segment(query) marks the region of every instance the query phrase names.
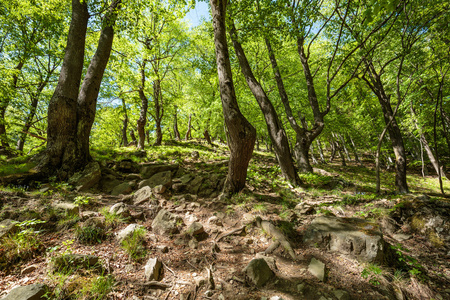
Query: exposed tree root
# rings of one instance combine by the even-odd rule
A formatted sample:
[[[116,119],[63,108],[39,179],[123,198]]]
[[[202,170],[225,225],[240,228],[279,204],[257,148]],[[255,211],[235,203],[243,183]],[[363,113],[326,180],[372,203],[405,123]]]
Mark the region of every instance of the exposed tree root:
[[[257,227],[262,229],[273,238],[274,242],[266,249],[265,253],[268,254],[272,252],[281,245],[289,254],[293,260],[298,259],[291,245],[284,234],[274,225],[270,222],[262,219],[258,216],[255,220]]]

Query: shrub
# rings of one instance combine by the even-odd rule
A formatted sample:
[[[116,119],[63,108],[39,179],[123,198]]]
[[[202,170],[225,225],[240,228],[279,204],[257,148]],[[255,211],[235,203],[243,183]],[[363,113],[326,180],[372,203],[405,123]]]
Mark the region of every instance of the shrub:
[[[133,234],[126,238],[121,243],[122,247],[129,256],[130,259],[138,261],[146,257],[147,251],[144,245],[145,241],[146,229],[139,227],[133,232]]]

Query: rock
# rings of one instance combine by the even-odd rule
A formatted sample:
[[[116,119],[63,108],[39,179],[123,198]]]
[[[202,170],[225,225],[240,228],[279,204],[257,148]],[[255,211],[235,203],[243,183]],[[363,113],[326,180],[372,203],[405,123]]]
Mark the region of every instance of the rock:
[[[189,183],[186,187],[187,192],[193,194],[197,194],[204,179],[202,176],[197,176],[191,181]]]
[[[6,219],[0,222],[0,239],[10,234],[16,233],[18,229],[16,225],[16,222],[10,219]]]
[[[98,213],[94,211],[82,211],[81,214],[81,219],[84,221],[90,218],[95,217],[99,214]]]
[[[204,233],[206,233],[205,232],[204,228],[202,224],[198,222],[193,222],[188,228],[186,231],[186,233],[192,236],[200,235]]]
[[[75,173],[72,177],[69,178],[68,183],[74,186],[78,192],[86,191],[96,185],[100,181],[101,177],[101,168],[98,162],[93,161],[86,165],[84,169],[80,172]]]
[[[335,297],[339,300],[350,300],[351,298],[348,292],[343,290],[334,290],[333,293]]]
[[[156,174],[149,178],[149,179],[141,181],[138,186],[140,188],[147,186],[153,188],[159,185],[162,185],[166,187],[170,187],[172,183],[172,179],[171,172],[169,171],[165,171]]]
[[[99,263],[99,257],[92,255],[70,254],[66,254],[64,255],[52,258],[50,262],[50,268],[56,271],[66,271],[73,270],[75,271],[81,269],[89,269],[93,267],[98,268],[102,266]]]
[[[154,186],[154,190],[156,194],[162,194],[166,191],[166,187],[163,185],[159,185],[155,187]]]
[[[168,171],[172,172],[176,172],[179,168],[178,164],[169,165],[157,164],[148,164],[142,166],[140,174],[141,174],[143,178],[149,178],[154,175],[158,173]]]
[[[160,245],[156,247],[157,250],[162,253],[167,253],[169,252],[169,248],[167,246],[163,245]]]
[[[130,216],[130,212],[128,207],[129,206],[122,202],[118,202],[120,203],[117,203],[112,206],[111,207],[109,211],[111,214],[115,214],[117,215],[125,218]]]
[[[353,256],[364,262],[368,262],[389,263],[393,257],[390,249],[384,240],[382,234],[378,230],[378,225],[362,219],[350,218],[341,218],[329,216],[319,216],[313,220],[307,229],[304,235],[303,240],[306,245],[318,246],[324,246],[325,248],[339,253]]]
[[[153,195],[152,190],[149,186],[145,186],[136,191],[135,194],[133,196],[133,204],[136,205],[140,205],[150,200]]]
[[[29,274],[33,272],[37,269],[37,266],[35,265],[31,265],[29,266],[28,266],[23,269],[22,268],[21,275],[23,276]]]
[[[208,219],[208,224],[212,224],[218,226],[223,226],[223,224],[221,220],[216,216],[213,216]]]
[[[103,217],[90,217],[92,218],[89,218],[83,223],[83,227],[95,227],[103,229],[105,228],[105,218]]]
[[[255,257],[255,258],[260,259],[264,259],[272,271],[278,270],[276,263],[276,262],[275,258],[267,256],[264,255],[264,252],[260,253],[257,253]]]
[[[30,285],[24,286],[19,286],[13,289],[4,297],[0,300],[36,300],[47,299],[47,298],[43,296],[46,294],[47,290],[47,286],[43,284],[34,284]]]
[[[54,208],[64,210],[67,214],[72,215],[78,215],[79,213],[79,206],[76,205],[72,203],[64,202],[58,202],[54,204]]]
[[[306,203],[302,202],[298,204],[297,204],[295,208],[295,210],[298,214],[305,215],[310,215],[315,214],[316,211],[315,211],[314,207]]]
[[[115,165],[115,169],[120,172],[127,173],[134,173],[138,172],[139,169],[137,163],[134,162],[130,159],[124,159],[120,161]]]
[[[128,174],[125,176],[125,180],[130,181],[136,181],[134,180],[138,181],[142,180],[142,178],[140,174],[135,174],[131,173],[133,174]]]
[[[182,184],[186,184],[194,178],[191,174],[187,174],[183,176],[179,179],[181,183]]]
[[[188,246],[192,249],[198,249],[198,246],[199,242],[194,238],[190,240],[189,239]]]
[[[157,258],[150,258],[147,262],[144,268],[145,272],[145,278],[148,282],[154,280],[159,281],[163,279],[163,274],[164,272],[162,262]]]
[[[128,182],[124,182],[114,187],[111,193],[111,195],[117,196],[121,194],[128,194],[132,192],[132,187]]]
[[[191,157],[194,159],[198,159],[199,157],[200,156],[198,151],[195,151],[191,152]]]
[[[103,175],[99,183],[99,185],[100,189],[106,193],[111,193],[114,188],[114,187],[118,186],[121,182],[122,181],[118,180],[116,176],[111,174],[106,174],[104,175]]]
[[[145,228],[141,225],[135,224],[131,224],[126,227],[126,228],[122,230],[117,234],[116,238],[120,244],[124,239],[125,239],[133,234],[135,230],[136,230],[139,228]]]
[[[308,271],[314,276],[320,280],[323,281],[325,281],[325,270],[326,272],[325,264],[319,260],[312,258],[310,263],[308,267]]]
[[[248,224],[254,222],[256,218],[256,216],[250,213],[244,213],[242,217],[242,220],[244,224]]]
[[[268,265],[265,260],[261,258],[256,258],[258,259],[252,259],[245,269],[243,271],[248,279],[250,281],[258,287],[260,287],[267,283],[269,280],[273,278],[275,274],[273,272]]]
[[[183,224],[183,221],[181,217],[175,215],[164,209],[162,209],[155,218],[152,223],[152,227],[154,232],[161,235],[172,234],[176,233],[179,231],[178,226]]]
[[[399,233],[397,234],[393,234],[393,236],[392,236],[395,240],[401,242],[409,239],[413,236],[406,234]]]

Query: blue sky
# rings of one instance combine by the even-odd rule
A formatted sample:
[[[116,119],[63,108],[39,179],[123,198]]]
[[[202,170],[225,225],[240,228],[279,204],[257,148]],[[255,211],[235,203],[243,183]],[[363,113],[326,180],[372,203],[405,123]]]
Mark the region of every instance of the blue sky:
[[[192,27],[194,27],[200,24],[202,19],[203,18],[204,18],[208,20],[210,19],[210,14],[207,2],[199,2],[197,1],[195,8],[188,12],[185,18],[187,20],[191,23]]]

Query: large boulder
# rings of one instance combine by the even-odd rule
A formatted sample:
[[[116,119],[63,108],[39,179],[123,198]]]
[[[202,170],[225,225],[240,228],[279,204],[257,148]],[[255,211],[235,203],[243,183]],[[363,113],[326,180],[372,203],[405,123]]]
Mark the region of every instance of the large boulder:
[[[304,235],[303,240],[306,245],[317,246],[322,246],[329,250],[354,257],[361,261],[366,262],[389,263],[392,258],[391,252],[380,231],[377,224],[371,223],[363,219],[351,218],[341,218],[329,216],[319,216],[313,220],[307,229]]]
[[[139,165],[130,159],[124,159],[116,163],[115,168],[118,171],[124,173],[137,173],[139,169]]]
[[[104,174],[101,179],[99,183],[99,188],[106,193],[111,193],[112,190],[122,182],[116,178],[118,177],[112,174]]]
[[[101,177],[101,168],[98,162],[93,161],[86,165],[84,169],[80,172],[75,173],[71,178],[70,176],[68,183],[74,186],[78,192],[86,191],[96,185],[100,181]]]
[[[23,286],[19,286],[11,290],[5,297],[1,298],[1,300],[36,300],[47,299],[47,298],[43,296],[45,295],[47,290],[47,286],[43,284],[30,284],[32,285]]]
[[[15,233],[17,230],[16,222],[10,219],[6,219],[0,222],[0,239],[1,239],[9,234]]]
[[[163,235],[170,234],[174,234],[179,232],[179,228],[178,227],[182,224],[183,224],[182,218],[169,212],[169,211],[162,209],[157,215],[153,221],[152,224],[153,231],[158,234]]]
[[[111,206],[110,210],[108,211],[112,214],[118,215],[119,216],[125,218],[130,216],[130,211],[127,204],[123,203],[122,201]]]
[[[172,176],[171,171],[163,171],[165,172],[161,172],[154,175],[148,179],[140,182],[138,187],[140,189],[146,186],[153,188],[159,185],[162,185],[168,188],[171,186],[172,182]]]

